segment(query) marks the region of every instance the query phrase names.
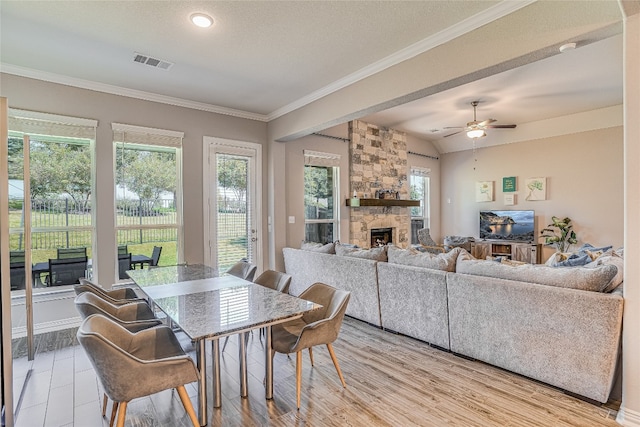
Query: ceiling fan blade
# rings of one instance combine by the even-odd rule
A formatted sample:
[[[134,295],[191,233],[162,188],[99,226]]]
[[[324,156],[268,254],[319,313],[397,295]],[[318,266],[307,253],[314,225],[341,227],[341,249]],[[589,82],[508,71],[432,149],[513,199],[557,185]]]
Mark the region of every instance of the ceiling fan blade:
[[[488,125],[484,127],[489,128],[508,128],[513,129],[511,128],[516,128],[516,125],[514,124],[510,124],[506,125]]]
[[[459,134],[460,133],[464,131],[462,130],[446,135],[442,136],[445,138],[455,135]]]
[[[477,126],[480,127],[487,127],[487,125],[496,121],[495,119],[488,119],[478,123]]]
[[[453,127],[444,127],[441,129],[464,129],[464,127],[460,126],[457,126]]]

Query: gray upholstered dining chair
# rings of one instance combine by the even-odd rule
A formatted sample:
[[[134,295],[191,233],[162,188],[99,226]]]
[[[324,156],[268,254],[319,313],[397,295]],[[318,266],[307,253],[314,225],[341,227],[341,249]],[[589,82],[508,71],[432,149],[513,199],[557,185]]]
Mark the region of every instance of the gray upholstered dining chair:
[[[234,264],[230,269],[226,271],[226,273],[249,281],[252,281],[255,275],[257,268],[257,266],[245,260],[241,260]]]
[[[199,380],[198,372],[193,361],[184,351],[170,327],[162,326],[133,333],[105,317],[98,315],[92,315],[84,320],[77,333],[77,338],[92,364],[105,392],[105,404],[103,404],[103,416],[105,415],[107,395],[114,403],[112,419],[118,411],[117,426],[124,427],[127,404],[133,399],[150,395],[168,389],[176,389],[183,405],[193,425],[199,427],[199,422],[184,385]]]
[[[284,293],[288,293],[288,292],[292,278],[292,276],[288,274],[272,270],[266,270],[256,278],[253,282],[259,285]],[[229,339],[228,335],[225,339],[222,350],[224,352]],[[264,328],[260,328],[260,338],[264,333]]]
[[[75,298],[75,306],[81,317],[85,319],[94,314],[99,314],[104,316],[121,325],[130,331],[134,332],[163,324],[161,320],[155,317],[153,311],[145,301],[135,301],[119,305],[115,305],[90,292],[83,292]]]
[[[132,288],[126,287],[115,289],[107,290],[95,283],[85,278],[81,278],[80,283],[74,286],[75,295],[80,295],[81,293],[88,292],[94,293],[103,299],[110,302],[115,305],[120,305],[135,301],[144,301],[144,299],[140,298]]]
[[[258,284],[283,293],[288,293],[290,285],[292,278],[289,274],[273,270],[266,270],[255,279],[254,283]]]
[[[287,354],[296,352],[296,398],[297,408],[300,408],[302,366],[302,350],[308,348],[312,356],[311,347],[324,344],[326,345],[343,387],[346,385],[336,357],[332,345],[338,336],[350,296],[350,292],[339,290],[323,283],[315,283],[300,294],[299,298],[311,301],[324,306],[320,309],[304,314],[302,318],[272,326],[272,358],[276,352]]]

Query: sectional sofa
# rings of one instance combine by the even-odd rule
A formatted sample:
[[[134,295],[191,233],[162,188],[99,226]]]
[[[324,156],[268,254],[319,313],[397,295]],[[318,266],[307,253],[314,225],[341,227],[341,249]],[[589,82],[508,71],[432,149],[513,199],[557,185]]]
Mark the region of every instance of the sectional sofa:
[[[290,292],[296,296],[313,283],[321,282],[352,292],[346,314],[381,328],[419,339],[444,350],[485,362],[557,387],[580,396],[600,402],[607,402],[613,386],[619,362],[623,308],[621,263],[616,266],[609,263],[587,267],[555,268],[542,265],[520,265],[475,259],[463,249],[455,249],[440,256],[391,247],[372,252],[336,245],[337,254],[328,253],[327,247],[308,250],[283,248],[286,272],[293,276]]]

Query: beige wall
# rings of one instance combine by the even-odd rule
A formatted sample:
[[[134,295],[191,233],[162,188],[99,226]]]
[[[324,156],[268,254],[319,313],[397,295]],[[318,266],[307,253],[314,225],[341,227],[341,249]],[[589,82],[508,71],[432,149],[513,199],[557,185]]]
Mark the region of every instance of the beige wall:
[[[111,123],[115,122],[184,132],[183,156],[184,220],[185,261],[189,263],[202,262],[204,241],[203,230],[203,136],[211,136],[265,144],[266,138],[266,123],[227,116],[191,109],[118,96],[0,73],[1,96],[8,97],[9,107],[98,120],[96,147],[97,159],[97,186],[95,198],[97,209],[97,233],[98,281],[107,284],[114,283],[115,261],[115,239],[113,214],[114,210],[113,177],[113,156]],[[263,180],[263,203],[266,203],[267,181]],[[267,169],[267,157],[265,152],[263,170]]]
[[[622,246],[624,234],[623,213],[623,127],[593,131],[481,149],[447,154],[442,156],[441,220],[442,234],[466,235],[478,237],[478,211],[490,209],[535,209],[538,232],[551,221],[551,216],[571,217],[580,243]],[[526,201],[525,178],[547,177],[547,201]],[[502,189],[502,177],[517,176],[516,205],[505,207]],[[494,181],[494,202],[475,202],[475,181]],[[552,249],[544,247],[542,256],[543,260],[552,254]]]

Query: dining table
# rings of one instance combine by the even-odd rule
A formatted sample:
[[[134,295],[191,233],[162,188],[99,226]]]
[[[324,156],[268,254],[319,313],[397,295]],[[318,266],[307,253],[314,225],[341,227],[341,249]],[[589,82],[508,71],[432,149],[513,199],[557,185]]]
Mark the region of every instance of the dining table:
[[[149,299],[149,303],[164,313],[170,321],[190,338],[196,349],[196,365],[199,372],[198,395],[198,416],[201,427],[207,424],[206,341],[212,340],[213,408],[221,408],[222,401],[219,338],[238,334],[239,354],[240,395],[245,398],[248,394],[247,371],[246,334],[255,329],[264,328],[266,332],[265,345],[265,399],[273,399],[273,361],[271,345],[271,326],[302,317],[305,313],[322,308],[318,304],[270,289],[231,275],[219,276],[216,270],[203,264],[160,267],[151,269],[126,271],[131,279]]]

